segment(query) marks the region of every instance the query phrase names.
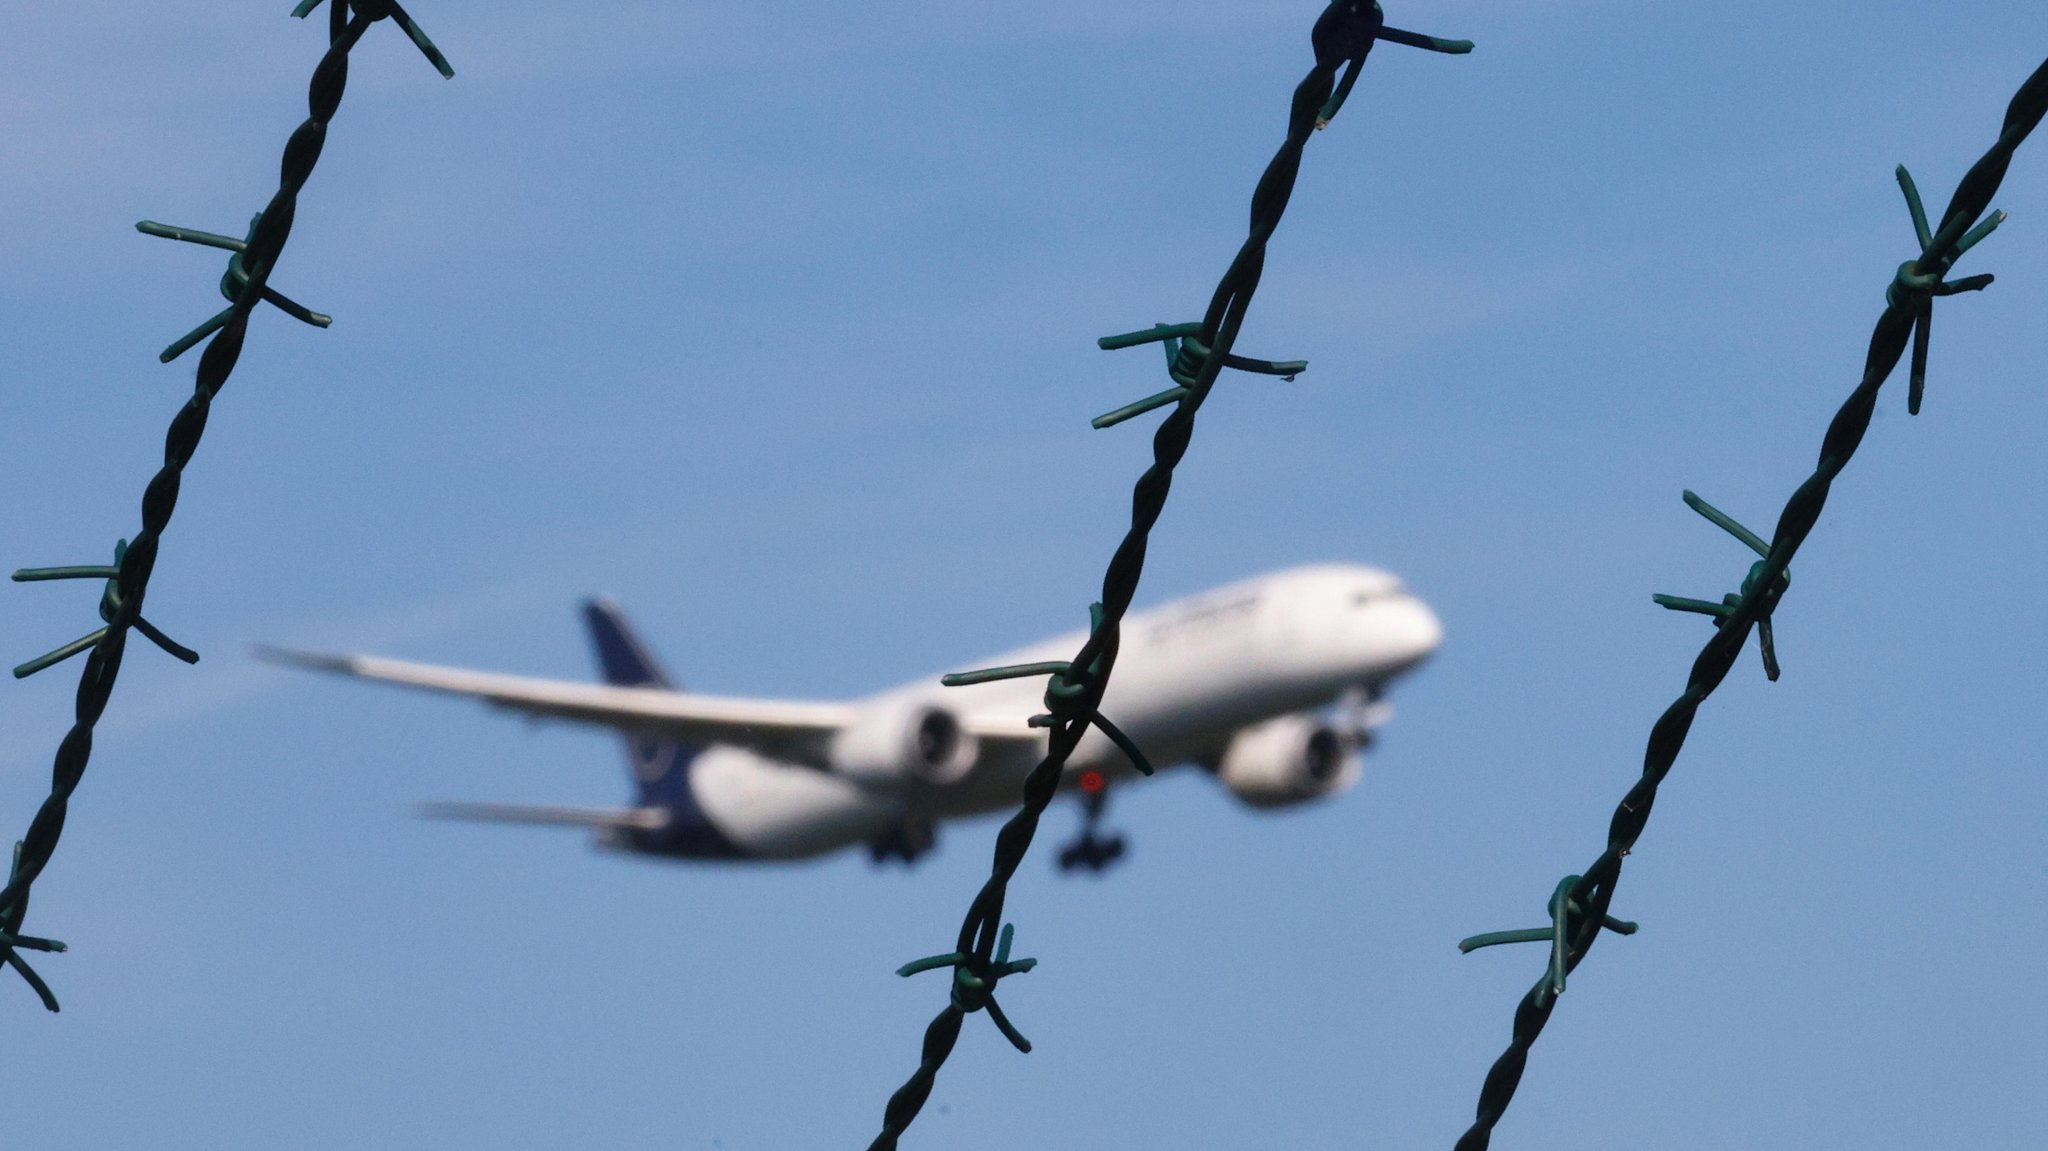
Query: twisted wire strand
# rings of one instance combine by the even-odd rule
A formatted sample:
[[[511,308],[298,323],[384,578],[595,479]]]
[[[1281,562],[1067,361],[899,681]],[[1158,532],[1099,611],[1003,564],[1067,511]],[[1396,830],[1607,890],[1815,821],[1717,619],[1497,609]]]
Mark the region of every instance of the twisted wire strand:
[[[1956,259],[2004,218],[2001,212],[1982,219],[2017,149],[2048,112],[2048,61],[2043,61],[2010,101],[1998,140],[1961,180],[1936,232],[1929,236],[1917,193],[1902,167],[1898,174],[1916,225],[1922,253],[1900,266],[1870,340],[1861,379],[1829,423],[1814,472],[1788,498],[1765,554],[1719,617],[1717,629],[1694,660],[1684,692],[1655,720],[1647,744],[1642,775],[1612,816],[1606,849],[1583,874],[1569,879],[1553,902],[1560,946],[1551,968],[1522,999],[1514,1013],[1512,1042],[1485,1075],[1473,1123],[1455,1143],[1456,1151],[1483,1151],[1518,1087],[1531,1047],[1548,1021],[1567,973],[1580,963],[1604,929],[1618,929],[1607,914],[1624,860],[1643,832],[1660,784],[1672,769],[1699,707],[1729,673],[1753,627],[1765,627],[1788,582],[1789,565],[1822,513],[1831,485],[1847,465],[1868,430],[1880,389],[1914,342],[1911,410],[1918,410],[1925,365],[1927,321],[1932,298],[1988,286],[1988,275],[1944,284],[1943,278]]]
[[[76,693],[74,723],[60,743],[53,761],[51,790],[16,847],[10,878],[0,893],[0,962],[16,969],[53,1013],[58,1000],[19,955],[19,949],[62,950],[62,944],[19,936],[32,885],[46,867],[61,837],[70,799],[82,779],[91,754],[94,727],[111,697],[131,628],[163,643],[141,616],[148,582],[179,494],[181,473],[200,443],[213,398],[226,383],[240,356],[250,313],[263,298],[268,280],[292,227],[298,194],[312,173],[346,86],[348,54],[373,22],[395,16],[419,44],[425,39],[399,7],[387,0],[334,0],[330,7],[329,46],[313,72],[308,89],[308,116],[287,139],[280,166],[280,186],[256,220],[240,260],[246,279],[200,358],[192,394],[167,428],[163,464],[146,486],[141,502],[142,530],[118,552],[101,608],[107,624],[90,647]],[[47,573],[18,573],[16,578],[53,578]]]
[[[965,1014],[985,1007],[1015,1047],[1028,1052],[1031,1046],[1011,1028],[993,999],[994,984],[1010,971],[1029,969],[991,956],[1001,927],[1008,885],[1030,848],[1040,817],[1055,796],[1068,759],[1091,724],[1131,752],[1136,751],[1097,711],[1119,652],[1120,626],[1138,587],[1151,532],[1164,510],[1175,469],[1189,448],[1197,413],[1228,360],[1263,270],[1267,244],[1285,212],[1308,137],[1332,118],[1348,93],[1376,39],[1453,53],[1470,51],[1469,42],[1440,40],[1385,27],[1383,10],[1375,0],[1335,0],[1321,14],[1310,31],[1315,63],[1294,91],[1285,140],[1260,177],[1251,199],[1249,234],[1217,286],[1193,343],[1201,350],[1201,364],[1152,438],[1153,462],[1134,484],[1130,525],[1108,564],[1089,636],[1073,659],[1049,678],[1045,699],[1048,714],[1033,722],[1050,728],[1049,751],[1024,780],[1022,807],[998,831],[990,876],[973,900],[960,928],[954,954],[906,966],[904,973],[943,964],[954,967],[952,1000],[926,1027],[919,1067],[887,1102],[881,1131],[868,1151],[892,1151],[923,1106],[958,1037]],[[1337,70],[1349,65],[1340,85]],[[1103,347],[1123,346],[1105,338]]]

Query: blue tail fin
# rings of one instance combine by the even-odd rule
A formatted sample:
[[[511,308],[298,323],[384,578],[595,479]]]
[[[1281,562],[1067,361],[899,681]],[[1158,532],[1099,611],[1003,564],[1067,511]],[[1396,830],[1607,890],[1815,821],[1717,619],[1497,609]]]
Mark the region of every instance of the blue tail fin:
[[[678,686],[663,670],[630,627],[617,604],[606,598],[585,601],[583,613],[603,679],[613,686],[677,690]],[[690,764],[700,750],[697,746],[672,740],[629,734],[624,736],[628,763],[635,786],[635,797],[638,805],[688,809],[695,808],[688,781]]]
[[[662,669],[631,629],[618,605],[608,598],[593,598],[584,603],[583,612],[605,682],[614,686],[655,687],[675,690],[679,687]]]

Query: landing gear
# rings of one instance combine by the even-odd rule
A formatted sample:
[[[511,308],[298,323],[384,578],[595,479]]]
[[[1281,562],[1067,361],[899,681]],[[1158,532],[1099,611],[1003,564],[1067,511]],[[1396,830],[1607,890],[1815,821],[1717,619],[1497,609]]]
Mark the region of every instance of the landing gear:
[[[1081,830],[1077,837],[1062,847],[1057,862],[1062,872],[1069,872],[1083,868],[1098,874],[1123,856],[1127,845],[1124,836],[1118,833],[1097,834],[1107,799],[1107,783],[1098,771],[1085,771],[1081,779],[1083,820]]]
[[[1356,685],[1347,689],[1339,696],[1335,707],[1334,724],[1341,737],[1347,742],[1348,750],[1363,752],[1371,747],[1375,739],[1375,729],[1392,719],[1392,706],[1381,698],[1385,684]]]
[[[897,824],[887,832],[869,841],[867,845],[872,863],[879,866],[892,859],[900,859],[907,867],[935,845],[935,826],[929,822],[906,822]]]

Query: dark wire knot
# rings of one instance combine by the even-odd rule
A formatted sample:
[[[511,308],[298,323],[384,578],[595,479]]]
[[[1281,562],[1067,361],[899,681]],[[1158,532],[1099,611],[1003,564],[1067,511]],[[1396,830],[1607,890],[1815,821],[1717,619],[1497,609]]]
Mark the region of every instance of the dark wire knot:
[[[60,1010],[58,1002],[47,984],[18,952],[22,949],[50,952],[62,952],[68,949],[62,942],[19,934],[19,929],[26,912],[28,892],[25,888],[13,903],[0,907],[0,966],[12,967],[38,996],[48,1011],[55,1012]],[[13,852],[9,881],[10,888],[20,871],[24,843],[17,841]]]
[[[1541,1008],[1566,990],[1566,977],[1574,956],[1584,951],[1582,947],[1575,952],[1571,944],[1584,925],[1586,910],[1572,892],[1583,881],[1580,875],[1569,875],[1558,884],[1548,904],[1551,923],[1548,927],[1487,933],[1466,938],[1458,944],[1461,954],[1500,944],[1548,941],[1552,943],[1552,954],[1546,975],[1536,994],[1536,1005]],[[1638,924],[1603,914],[1599,926],[1625,936],[1640,930]]]
[[[1319,61],[1334,57],[1346,62],[1346,71],[1317,115],[1314,127],[1318,130],[1325,128],[1345,102],[1354,85],[1374,42],[1385,41],[1447,54],[1465,54],[1473,51],[1474,43],[1467,40],[1450,40],[1384,26],[1384,11],[1377,0],[1333,0],[1312,31],[1312,45]]]
[[[1043,698],[1047,712],[1030,717],[1027,723],[1032,728],[1052,728],[1075,723],[1092,724],[1117,746],[1142,775],[1153,775],[1154,769],[1137,745],[1098,710],[1106,682],[1105,651],[1097,642],[1104,617],[1102,603],[1090,604],[1091,638],[1086,648],[1093,647],[1096,654],[1079,671],[1071,661],[1053,661],[1003,666],[941,676],[942,686],[953,687],[1040,675],[1050,676]]]
[[[1948,282],[1943,279],[1954,264],[1968,250],[1991,233],[2008,217],[2004,211],[1995,210],[1959,237],[1951,239],[1947,236],[1954,222],[1946,222],[1941,235],[1932,234],[1916,185],[1904,165],[1899,165],[1895,174],[1909,209],[1922,255],[1901,264],[1885,294],[1887,305],[1913,314],[1914,340],[1909,378],[1908,413],[1918,415],[1924,391],[1933,298],[1984,289],[1994,282],[1994,275],[1982,274]]]
[[[404,31],[426,58],[444,78],[452,79],[454,75],[452,67],[438,48],[405,10],[393,0],[346,0],[348,6],[373,21],[390,18]],[[303,19],[318,8],[322,0],[302,0],[291,12],[292,17]]]
[[[226,324],[250,282],[251,274],[245,263],[248,244],[255,234],[262,217],[260,213],[251,220],[248,236],[242,240],[218,234],[170,226],[147,220],[138,222],[135,229],[146,234],[231,251],[227,268],[219,283],[219,290],[230,305],[164,349],[159,356],[160,362],[169,363]],[[332,324],[332,317],[306,308],[266,285],[261,291],[261,298],[297,320],[324,329]]]
[[[52,651],[15,667],[12,672],[15,678],[23,678],[61,662],[99,643],[122,614],[123,601],[119,588],[119,570],[127,551],[127,539],[117,541],[113,566],[80,566],[17,570],[11,576],[15,582],[25,582],[85,578],[104,578],[106,583],[98,610],[100,617],[108,625]],[[189,664],[198,662],[199,654],[170,639],[138,614],[128,619],[124,626],[132,626],[164,651]]]
[[[1775,651],[1772,614],[1789,585],[1789,567],[1763,587],[1771,547],[1758,536],[1687,489],[1682,496],[1688,506],[1738,539],[1763,558],[1752,564],[1737,593],[1729,593],[1717,602],[1653,593],[1653,601],[1669,609],[1710,615],[1718,628],[1731,617],[1754,595],[1758,605],[1756,615],[1759,643],[1767,678],[1775,682],[1781,674]]]
[[[994,998],[995,986],[1004,977],[1029,971],[1036,966],[1036,958],[1008,959],[1015,929],[1013,924],[1003,926],[993,960],[970,952],[954,952],[913,961],[898,969],[897,974],[903,977],[943,967],[952,967],[954,974],[949,1001],[956,1010],[969,1014],[984,1009],[1001,1032],[1020,1052],[1029,1053],[1032,1044],[1011,1025]]]
[[[1157,324],[1153,328],[1099,338],[1098,346],[1104,350],[1116,350],[1156,342],[1164,345],[1168,374],[1176,386],[1092,419],[1091,425],[1098,429],[1110,427],[1148,411],[1180,401],[1198,381],[1212,354],[1211,348],[1202,340],[1202,323],[1188,323],[1179,325]],[[1309,365],[1304,361],[1268,361],[1228,354],[1223,357],[1223,366],[1258,374],[1277,376],[1290,382]]]

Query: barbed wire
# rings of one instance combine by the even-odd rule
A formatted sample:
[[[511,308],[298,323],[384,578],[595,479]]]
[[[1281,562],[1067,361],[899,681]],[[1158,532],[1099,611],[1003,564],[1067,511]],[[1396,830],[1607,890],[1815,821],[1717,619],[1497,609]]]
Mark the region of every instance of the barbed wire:
[[[1917,188],[1903,165],[1895,171],[1913,223],[1920,254],[1900,265],[1885,293],[1886,307],[1873,328],[1861,380],[1828,425],[1814,472],[1789,496],[1769,544],[1689,490],[1685,503],[1759,554],[1739,588],[1716,602],[1657,594],[1652,600],[1666,608],[1710,615],[1717,628],[1692,665],[1685,691],[1656,719],[1648,739],[1642,775],[1612,816],[1606,849],[1583,874],[1565,876],[1550,898],[1548,927],[1475,936],[1460,942],[1461,952],[1502,943],[1543,941],[1552,944],[1547,970],[1516,1007],[1511,1043],[1485,1076],[1473,1123],[1455,1143],[1456,1151],[1483,1151],[1515,1092],[1532,1045],[1541,1033],[1571,973],[1605,929],[1631,935],[1637,927],[1607,914],[1623,864],[1645,827],[1660,784],[1672,768],[1699,707],[1726,677],[1755,627],[1768,679],[1779,675],[1770,618],[1790,584],[1789,565],[1822,513],[1831,484],[1847,465],[1868,429],[1880,390],[1912,343],[1907,410],[1917,415],[1923,399],[1933,299],[1984,288],[1994,280],[1989,274],[1945,280],[1956,260],[2003,222],[2003,211],[1984,216],[2017,148],[2048,113],[2048,61],[2043,61],[2010,101],[1998,140],[1962,178],[1936,230],[1931,232]]]
[[[1031,725],[1050,729],[1048,752],[1024,780],[1022,806],[998,832],[991,874],[969,907],[952,952],[914,961],[898,970],[900,976],[946,967],[954,972],[949,1002],[926,1028],[919,1066],[885,1106],[883,1126],[868,1151],[892,1151],[923,1106],[968,1014],[984,1008],[1001,1033],[1022,1053],[1032,1046],[1012,1025],[993,997],[1000,979],[1032,969],[1035,959],[1009,960],[1014,926],[1001,924],[1008,883],[1028,852],[1040,817],[1055,795],[1068,758],[1090,726],[1102,732],[1146,775],[1153,770],[1139,749],[1098,709],[1118,655],[1121,622],[1139,585],[1150,532],[1164,509],[1175,469],[1190,444],[1196,414],[1224,367],[1290,377],[1307,365],[1254,360],[1232,355],[1236,339],[1263,270],[1267,244],[1285,212],[1309,134],[1328,125],[1347,98],[1375,42],[1382,40],[1454,55],[1472,51],[1471,42],[1446,40],[1387,27],[1378,0],[1333,0],[1310,30],[1315,64],[1294,91],[1286,138],[1262,174],[1252,195],[1249,234],[1215,290],[1203,320],[1101,338],[1099,347],[1110,350],[1163,342],[1174,387],[1094,419],[1094,426],[1104,428],[1158,407],[1175,406],[1153,436],[1153,462],[1134,486],[1130,527],[1114,553],[1103,578],[1101,600],[1090,607],[1090,634],[1072,660],[985,669],[943,677],[948,686],[1048,674],[1044,714],[1032,717]]]
[[[1000,980],[1033,969],[1036,959],[1010,959],[1015,927],[1002,922],[1008,883],[1021,865],[1073,752],[1090,727],[1100,731],[1146,775],[1152,770],[1141,749],[1099,710],[1119,651],[1121,623],[1138,589],[1151,531],[1163,512],[1175,470],[1190,446],[1196,414],[1225,368],[1291,378],[1308,364],[1238,357],[1233,348],[1263,271],[1266,246],[1284,214],[1309,134],[1326,126],[1345,102],[1374,43],[1381,40],[1447,53],[1469,52],[1473,45],[1388,28],[1374,0],[1333,0],[1311,30],[1315,64],[1294,91],[1287,136],[1252,193],[1250,232],[1213,294],[1203,320],[1102,337],[1105,351],[1161,343],[1173,386],[1092,420],[1103,429],[1161,407],[1173,407],[1153,436],[1153,461],[1134,486],[1130,525],[1107,567],[1085,642],[1071,660],[986,669],[946,676],[948,686],[1045,674],[1045,711],[1030,723],[1050,730],[1048,753],[1026,777],[1022,804],[997,835],[991,873],[964,917],[954,951],[906,963],[899,976],[947,967],[954,973],[948,1003],[925,1030],[919,1068],[890,1098],[871,1151],[893,1150],[924,1105],[969,1013],[982,1010],[1020,1052],[1032,1049],[995,1001]],[[1772,619],[1790,584],[1790,564],[1822,515],[1828,494],[1867,434],[1879,393],[1911,346],[1907,410],[1917,415],[1924,399],[1933,299],[1989,287],[1990,274],[1947,280],[1955,263],[2006,219],[2003,212],[1985,214],[2018,147],[2048,114],[2048,60],[2011,99],[1998,140],[1961,180],[1937,228],[1930,227],[1917,187],[1903,165],[1896,174],[1921,250],[1897,269],[1871,337],[1861,380],[1830,421],[1814,472],[1788,497],[1769,542],[1688,489],[1683,501],[1759,555],[1735,591],[1717,601],[1658,594],[1652,600],[1667,609],[1709,615],[1716,628],[1694,661],[1684,690],[1652,725],[1640,778],[1613,812],[1604,852],[1583,872],[1562,878],[1548,901],[1549,926],[1472,936],[1458,945],[1465,952],[1511,942],[1548,942],[1547,968],[1515,1010],[1512,1042],[1485,1075],[1473,1125],[1456,1142],[1457,1151],[1484,1151],[1515,1093],[1533,1047],[1573,972],[1604,930],[1633,935],[1638,926],[1608,914],[1623,864],[1644,831],[1660,785],[1675,764],[1699,708],[1726,678],[1754,629],[1768,679],[1779,679]],[[115,544],[113,564],[17,570],[15,581],[103,579],[99,629],[14,668],[19,679],[86,652],[72,727],[56,750],[50,792],[14,849],[9,879],[0,893],[0,963],[13,968],[52,1012],[58,1000],[21,951],[62,952],[64,943],[21,933],[33,885],[52,857],[91,752],[94,727],[110,698],[131,628],[180,661],[199,659],[141,615],[147,585],[178,497],[182,471],[196,451],[213,401],[238,362],[250,314],[263,301],[306,323],[325,328],[332,319],[284,296],[268,284],[345,87],[349,54],[373,22],[392,18],[445,77],[454,75],[446,60],[401,7],[386,0],[333,0],[328,45],[308,87],[308,116],[285,145],[278,190],[241,239],[144,220],[138,231],[231,252],[219,289],[229,306],[162,350],[166,364],[206,340],[190,397],[165,434],[165,462],[144,490],[140,532]],[[292,14],[304,18],[321,0],[303,0]]]
[[[454,76],[448,62],[401,6],[388,0],[333,0],[329,10],[329,45],[308,82],[308,117],[292,132],[282,155],[279,189],[252,222],[245,240],[142,220],[139,232],[232,251],[220,288],[230,305],[166,348],[159,358],[166,363],[211,336],[200,358],[192,394],[166,431],[164,463],[146,486],[141,504],[142,526],[133,539],[116,542],[113,564],[16,570],[14,581],[103,579],[100,629],[13,668],[18,679],[88,651],[76,696],[74,722],[55,752],[50,792],[14,849],[8,882],[0,892],[0,963],[15,969],[53,1013],[60,1007],[48,985],[20,955],[21,949],[61,953],[63,942],[20,934],[32,887],[47,865],[61,836],[69,804],[90,759],[94,727],[111,697],[131,628],[179,660],[196,664],[199,654],[170,639],[140,614],[162,534],[173,515],[184,469],[200,443],[212,401],[237,365],[250,313],[264,300],[303,321],[325,328],[332,320],[302,307],[268,287],[269,278],[291,231],[299,193],[311,175],[344,92],[349,53],[373,22],[389,18],[399,25],[444,78]],[[303,0],[291,14],[303,19],[321,0]]]

